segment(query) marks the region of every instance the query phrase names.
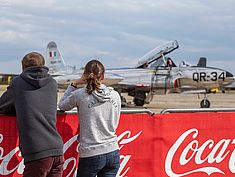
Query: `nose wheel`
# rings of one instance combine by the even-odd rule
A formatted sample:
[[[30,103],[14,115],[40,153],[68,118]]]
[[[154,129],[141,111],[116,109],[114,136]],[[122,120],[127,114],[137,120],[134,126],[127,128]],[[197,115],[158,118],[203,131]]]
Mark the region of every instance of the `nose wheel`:
[[[200,104],[201,108],[209,108],[210,106],[210,101],[209,100],[205,98],[205,99],[202,100]]]

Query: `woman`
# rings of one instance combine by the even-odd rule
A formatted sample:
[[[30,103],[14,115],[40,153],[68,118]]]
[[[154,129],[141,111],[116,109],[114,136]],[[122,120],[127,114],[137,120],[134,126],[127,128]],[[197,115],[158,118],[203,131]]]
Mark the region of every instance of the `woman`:
[[[118,125],[120,115],[121,101],[119,94],[111,88],[101,84],[104,79],[104,74],[105,70],[103,64],[97,60],[91,60],[86,64],[83,75],[81,78],[71,84],[67,89],[64,95],[59,102],[59,108],[62,110],[67,111],[77,107],[80,124],[80,135],[79,139],[80,143],[79,152],[80,152],[79,163],[77,174],[78,177],[99,177],[115,177],[120,165],[120,158],[119,149],[115,132]],[[81,84],[86,84],[86,87],[78,89],[76,87]]]

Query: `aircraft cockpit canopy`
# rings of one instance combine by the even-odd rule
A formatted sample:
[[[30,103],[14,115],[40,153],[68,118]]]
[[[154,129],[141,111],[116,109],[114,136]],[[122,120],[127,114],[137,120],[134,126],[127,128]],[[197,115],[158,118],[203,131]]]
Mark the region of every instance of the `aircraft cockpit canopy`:
[[[149,65],[149,68],[153,69],[160,68],[165,68],[165,63],[162,58],[154,62]]]
[[[150,67],[148,68],[157,69],[155,68],[162,69],[160,68],[165,69],[166,67],[170,67],[168,66],[169,64],[169,59],[171,61],[170,64],[171,67],[176,67],[176,66],[172,59],[168,57],[163,58],[165,59],[161,58],[158,60],[157,60],[148,66]]]

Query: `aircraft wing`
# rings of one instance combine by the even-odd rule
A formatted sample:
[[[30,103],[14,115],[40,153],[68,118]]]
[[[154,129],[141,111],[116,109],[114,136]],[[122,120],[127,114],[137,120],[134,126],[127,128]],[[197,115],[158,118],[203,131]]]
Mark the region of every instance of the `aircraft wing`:
[[[128,76],[118,82],[118,85],[115,86],[119,88],[122,90],[134,90],[149,91],[151,87],[151,72],[148,77],[145,73],[145,75],[139,75],[135,74],[138,76],[132,77],[134,76],[129,76],[128,78]]]
[[[81,73],[62,75],[52,75],[55,80],[56,80],[58,84],[63,85],[67,85],[74,81],[78,79],[82,76],[83,72],[79,72]],[[114,85],[119,84],[120,81],[124,78],[114,73],[107,72],[106,74],[105,72],[105,78],[103,82],[105,84],[109,86],[110,86]]]
[[[139,61],[136,67],[137,68],[144,68],[153,62],[161,58],[162,56],[167,54],[173,51],[179,47],[179,45],[177,41],[175,40],[176,41],[171,41],[164,44],[160,46],[158,46],[149,52],[139,59]]]

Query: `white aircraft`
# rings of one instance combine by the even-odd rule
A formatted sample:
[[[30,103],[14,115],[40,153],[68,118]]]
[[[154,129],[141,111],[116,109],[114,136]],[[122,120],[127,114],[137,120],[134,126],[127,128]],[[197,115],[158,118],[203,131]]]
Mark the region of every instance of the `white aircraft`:
[[[176,41],[172,41],[155,48],[142,57],[140,59],[135,67],[119,69],[106,69],[104,83],[115,88],[120,94],[126,92],[130,96],[134,97],[133,102],[138,106],[142,106],[146,103],[149,103],[152,99],[154,94],[164,94],[172,92],[187,93],[204,93],[204,99],[200,102],[201,107],[206,108],[210,107],[210,103],[207,98],[206,94],[211,92],[214,89],[220,89],[224,91],[226,86],[230,84],[234,81],[233,75],[229,72],[222,69],[210,67],[206,67],[206,58],[201,58],[196,66],[189,66],[187,63],[183,62],[178,67],[174,64],[173,60],[165,56],[179,47],[178,42]],[[67,67],[64,63],[64,61],[59,51],[55,42],[50,42],[47,47],[47,57],[49,61],[48,65],[51,73],[60,85],[64,86],[77,79],[82,75],[83,71],[81,70],[77,70],[73,67]],[[125,98],[121,97],[124,104],[125,104]],[[69,72],[66,68],[70,68]]]
[[[140,106],[150,102],[155,94],[164,94],[173,92],[184,93],[196,93],[198,94],[203,93],[204,97],[200,104],[203,107],[210,107],[210,102],[207,98],[207,94],[218,89],[224,91],[226,87],[230,86],[234,79],[233,74],[225,70],[206,66],[206,58],[201,58],[196,66],[191,66],[184,62],[183,62],[177,67],[173,61],[173,60],[166,56],[166,55],[179,47],[178,42],[176,41],[171,41],[155,48],[139,59],[137,65],[131,68],[106,69],[104,83],[115,88],[120,94],[125,92],[134,98],[133,101],[135,105]],[[52,75],[58,83],[59,87],[65,87],[74,80],[80,78],[84,71],[73,66],[66,66],[62,56],[57,47],[56,42],[50,42],[47,46],[47,52],[46,57],[48,66]],[[12,79],[19,74],[10,74],[0,73],[0,84],[9,84]],[[125,98],[121,97],[124,105],[125,105]]]

